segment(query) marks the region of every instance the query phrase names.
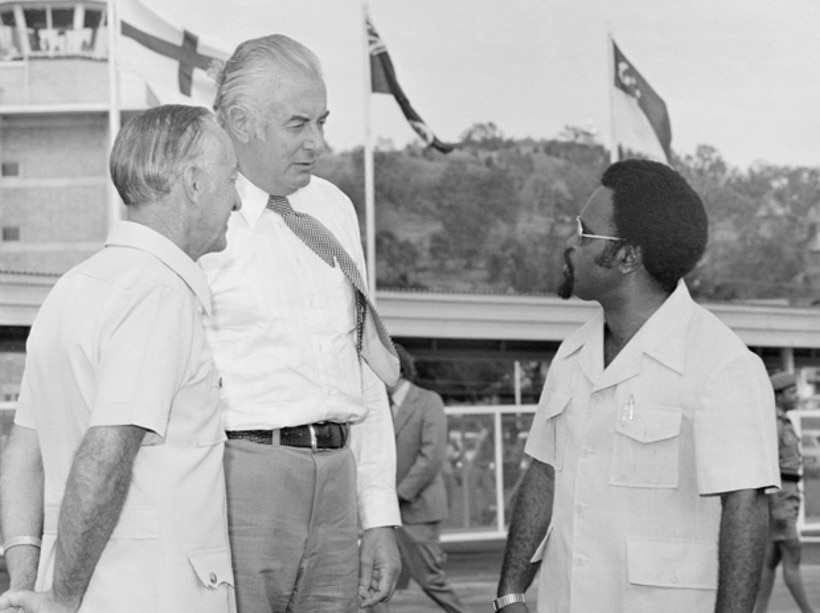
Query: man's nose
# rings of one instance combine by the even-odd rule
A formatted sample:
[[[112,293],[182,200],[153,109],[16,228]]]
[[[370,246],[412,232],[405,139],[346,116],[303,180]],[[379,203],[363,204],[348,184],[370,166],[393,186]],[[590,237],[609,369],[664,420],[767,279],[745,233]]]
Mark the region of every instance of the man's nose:
[[[303,144],[304,148],[312,151],[323,152],[325,145],[323,130],[321,126],[317,124],[312,124],[308,131],[308,132]]]

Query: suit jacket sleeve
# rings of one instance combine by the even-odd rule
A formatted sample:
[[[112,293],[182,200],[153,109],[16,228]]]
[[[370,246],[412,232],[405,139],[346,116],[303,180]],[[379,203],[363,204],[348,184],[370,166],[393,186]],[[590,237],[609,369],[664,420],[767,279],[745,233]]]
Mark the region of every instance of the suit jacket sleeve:
[[[420,432],[419,448],[412,466],[398,484],[396,490],[400,499],[409,501],[415,499],[423,489],[429,485],[441,471],[446,453],[447,429],[443,403],[439,395],[431,392],[414,388],[421,396],[422,422]],[[406,402],[410,400],[409,396]]]

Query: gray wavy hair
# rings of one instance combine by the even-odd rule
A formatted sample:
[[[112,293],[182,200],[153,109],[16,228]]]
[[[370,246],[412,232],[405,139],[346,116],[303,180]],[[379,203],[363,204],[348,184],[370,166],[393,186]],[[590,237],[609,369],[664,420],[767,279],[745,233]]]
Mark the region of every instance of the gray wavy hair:
[[[202,151],[202,141],[208,119],[213,120],[213,115],[207,108],[182,105],[163,105],[146,110],[136,115],[123,125],[115,140],[109,160],[111,178],[123,202],[128,206],[157,201],[170,192],[176,180],[186,165],[198,158]]]
[[[214,62],[209,72],[216,82],[217,88],[214,110],[221,125],[230,130],[228,118],[232,108],[241,109],[251,120],[252,127],[260,137],[265,127],[266,101],[258,92],[259,83],[273,71],[295,70],[322,79],[321,66],[315,54],[302,44],[284,35],[276,34],[246,41],[240,44],[230,58],[225,62]]]

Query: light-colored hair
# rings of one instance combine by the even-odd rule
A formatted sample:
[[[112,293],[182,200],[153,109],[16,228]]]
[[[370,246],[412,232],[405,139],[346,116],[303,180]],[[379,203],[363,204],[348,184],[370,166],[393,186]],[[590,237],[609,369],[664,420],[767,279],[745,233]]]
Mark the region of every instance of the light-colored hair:
[[[217,93],[213,108],[222,127],[230,129],[228,118],[232,108],[237,108],[243,111],[251,121],[251,128],[259,135],[264,130],[267,100],[259,93],[259,83],[266,83],[272,72],[281,74],[294,70],[317,78],[322,79],[321,66],[315,54],[302,44],[284,35],[276,34],[246,41],[240,44],[226,63],[216,62],[212,65],[210,72],[217,84]]]
[[[157,201],[170,192],[176,179],[186,164],[200,155],[202,151],[201,143],[208,118],[214,117],[207,108],[181,105],[163,105],[142,112],[128,120],[117,135],[110,157],[110,172],[112,180],[125,205],[138,205],[142,203]]]

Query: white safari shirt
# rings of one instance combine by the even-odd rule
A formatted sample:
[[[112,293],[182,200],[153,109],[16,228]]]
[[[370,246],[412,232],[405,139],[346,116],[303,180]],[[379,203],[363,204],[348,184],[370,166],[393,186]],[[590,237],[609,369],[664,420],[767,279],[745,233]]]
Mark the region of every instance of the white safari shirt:
[[[526,447],[527,454],[555,467],[555,494],[551,527],[536,557],[544,556],[540,573],[538,613],[588,613],[620,611],[632,613],[688,613],[713,610],[716,595],[720,501],[716,494],[750,488],[768,488],[779,485],[778,457],[772,388],[761,361],[716,317],[692,301],[683,282],[604,370],[603,311],[564,341],[551,365]]]
[[[147,227],[131,222],[119,222],[111,231],[104,250],[64,274],[47,297],[32,327],[15,423],[37,430],[45,471],[44,535],[36,590],[47,590],[52,582],[58,514],[74,455],[88,427],[134,425],[148,430],[134,461],[132,482],[118,522],[98,562],[80,608],[80,613],[177,613],[185,611],[224,613],[234,610],[233,576],[228,541],[225,485],[222,461],[225,436],[218,407],[218,377],[200,319],[211,304],[203,271],[172,242]]]

